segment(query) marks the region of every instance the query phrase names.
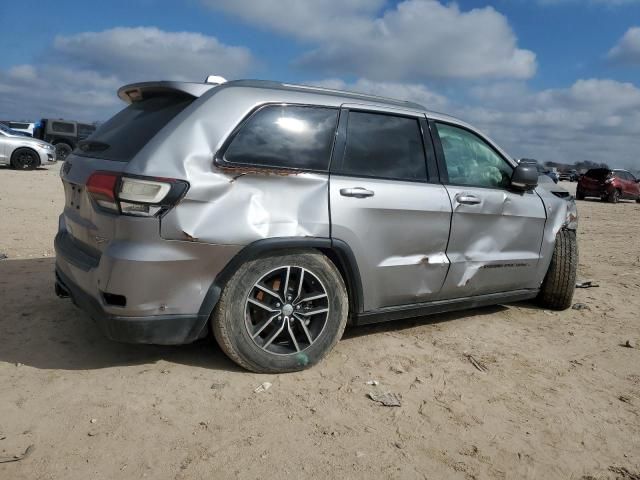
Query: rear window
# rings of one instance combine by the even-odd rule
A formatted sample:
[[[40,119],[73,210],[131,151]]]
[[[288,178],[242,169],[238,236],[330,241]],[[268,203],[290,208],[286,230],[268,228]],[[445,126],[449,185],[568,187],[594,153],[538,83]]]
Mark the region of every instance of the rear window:
[[[51,126],[51,130],[57,133],[70,134],[75,134],[75,130],[74,125],[73,123],[57,122],[53,121]]]
[[[591,178],[598,180],[604,180],[609,175],[611,171],[609,169],[605,169],[599,168],[601,169],[592,169],[588,170],[585,176]]]
[[[82,124],[78,123],[77,126],[77,135],[79,139],[84,139],[90,136],[96,129],[97,128],[93,125],[87,124]]]
[[[174,96],[157,96],[140,101],[131,104],[103,124],[86,140],[80,143],[76,153],[80,155],[115,161],[128,162],[171,120],[193,102],[194,97]]]

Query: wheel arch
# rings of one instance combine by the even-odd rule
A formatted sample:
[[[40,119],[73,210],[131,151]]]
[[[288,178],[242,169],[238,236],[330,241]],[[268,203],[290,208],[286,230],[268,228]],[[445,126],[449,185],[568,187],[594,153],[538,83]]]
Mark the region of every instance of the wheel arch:
[[[59,138],[52,138],[50,142],[53,145],[55,145],[63,143],[68,145],[73,149],[77,148],[76,147],[76,143],[74,140],[67,138],[63,138],[57,137]]]
[[[36,166],[41,166],[42,162],[39,153],[34,149],[30,147],[26,146],[20,146],[16,148],[11,152],[11,154],[9,164],[11,166],[15,168],[14,165],[14,158],[16,154],[22,150],[28,150],[32,152],[37,158],[38,160],[38,165]]]
[[[272,253],[284,250],[299,249],[317,250],[324,254],[338,269],[345,283],[349,299],[349,306],[352,313],[361,313],[363,306],[363,295],[361,279],[357,263],[353,252],[346,242],[336,239],[312,237],[281,237],[258,240],[246,246],[231,259],[217,275],[207,292],[199,311],[199,316],[208,320],[215,307],[226,284],[239,267],[246,262]]]

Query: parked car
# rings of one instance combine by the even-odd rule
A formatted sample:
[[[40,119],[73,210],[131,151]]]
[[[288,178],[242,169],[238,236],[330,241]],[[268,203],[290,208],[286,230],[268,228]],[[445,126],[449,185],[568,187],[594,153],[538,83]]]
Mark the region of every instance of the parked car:
[[[345,92],[272,82],[239,80],[215,85],[204,83],[153,82],[124,85],[117,94],[129,105],[104,124],[69,156],[60,172],[66,199],[56,238],[56,294],[70,298],[93,317],[111,339],[137,343],[183,344],[206,336],[211,329],[224,352],[239,365],[256,372],[297,371],[319,362],[339,340],[347,324],[360,325],[535,298],[544,308],[565,309],[571,305],[577,265],[576,212],[574,199],[561,198],[538,184],[536,164],[517,162],[472,126],[453,117],[429,111],[419,104]]]
[[[616,203],[622,199],[636,200],[640,204],[640,186],[639,181],[628,171],[619,169],[597,168],[588,170],[579,180],[576,191],[576,198],[581,201],[586,197],[597,197],[605,201],[612,203]]]
[[[560,172],[558,176],[559,177],[559,181],[567,181],[574,182],[578,180],[578,175],[577,170],[567,170]]]
[[[559,179],[557,172],[557,171],[554,170],[546,167],[538,163],[537,162],[536,167],[539,175],[545,175],[551,179],[554,183],[558,183]]]
[[[0,122],[0,165],[9,165],[16,169],[27,170],[31,170],[41,166],[46,167],[56,162],[55,151],[53,146],[45,142],[30,137],[21,132],[14,131]]]
[[[23,133],[27,136],[33,136],[34,127],[34,123],[27,122],[9,121],[0,121],[0,123],[4,124],[15,132]]]
[[[96,129],[95,125],[58,119],[42,119],[35,124],[33,136],[52,144],[55,146],[57,158],[63,161],[71,151],[76,148],[78,142],[89,137]]]

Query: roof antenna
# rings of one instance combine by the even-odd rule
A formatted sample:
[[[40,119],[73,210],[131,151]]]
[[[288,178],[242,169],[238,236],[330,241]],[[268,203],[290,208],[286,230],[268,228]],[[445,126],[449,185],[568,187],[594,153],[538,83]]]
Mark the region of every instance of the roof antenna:
[[[206,77],[205,83],[218,85],[227,82],[226,78],[223,77],[218,75],[210,75]]]

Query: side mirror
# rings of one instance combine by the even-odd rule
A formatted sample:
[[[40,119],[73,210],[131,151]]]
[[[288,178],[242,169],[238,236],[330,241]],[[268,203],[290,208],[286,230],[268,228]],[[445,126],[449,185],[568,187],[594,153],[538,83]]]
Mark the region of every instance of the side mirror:
[[[538,184],[538,176],[539,176],[536,165],[537,164],[521,162],[515,169],[512,175],[511,182],[511,186],[515,189],[522,191],[526,191],[534,189]]]

